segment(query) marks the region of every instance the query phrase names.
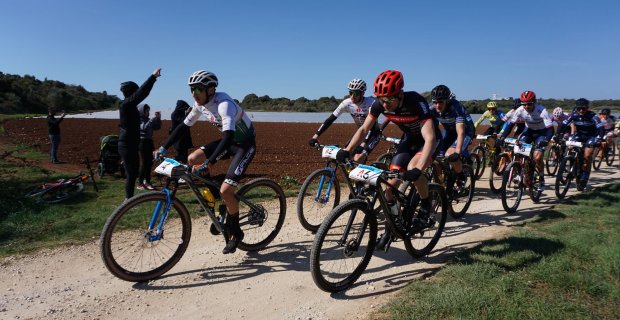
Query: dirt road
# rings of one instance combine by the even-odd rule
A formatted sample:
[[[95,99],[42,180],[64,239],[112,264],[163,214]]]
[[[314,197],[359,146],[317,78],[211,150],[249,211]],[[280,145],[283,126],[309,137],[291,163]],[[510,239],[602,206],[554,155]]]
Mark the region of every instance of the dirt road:
[[[148,283],[136,284],[122,281],[109,274],[100,260],[97,238],[85,245],[40,252],[34,255],[4,259],[0,267],[0,319],[135,319],[143,317],[150,319],[355,319],[364,318],[410,281],[435,274],[456,251],[478,244],[482,240],[502,237],[513,226],[522,224],[542,209],[552,207],[559,203],[549,186],[539,204],[533,205],[530,199],[525,197],[518,214],[508,215],[502,210],[500,200],[488,193],[487,180],[478,181],[478,191],[468,214],[460,221],[449,221],[443,236],[432,255],[422,260],[414,260],[406,252],[401,242],[394,243],[389,252],[375,252],[369,267],[353,288],[337,294],[327,294],[315,286],[308,270],[310,245],[314,237],[301,228],[296,218],[293,198],[289,201],[286,223],[276,240],[264,251],[250,254],[240,251],[231,255],[222,255],[223,240],[210,234],[204,218],[194,221],[193,236],[187,252],[178,264],[164,276]],[[618,169],[605,167],[590,179],[594,187],[619,179]],[[549,185],[553,182],[553,178],[546,178]]]

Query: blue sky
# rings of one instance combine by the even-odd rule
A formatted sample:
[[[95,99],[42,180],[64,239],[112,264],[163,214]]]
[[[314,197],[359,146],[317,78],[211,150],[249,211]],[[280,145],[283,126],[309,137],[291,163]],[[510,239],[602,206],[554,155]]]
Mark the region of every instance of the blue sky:
[[[249,93],[295,99],[301,97],[315,99],[324,96],[342,97],[347,93],[346,84],[353,78],[362,78],[370,85],[367,94],[372,94],[372,82],[379,73],[389,68],[403,71],[406,90],[428,91],[438,84],[447,84],[460,99],[486,99],[495,93],[499,97],[514,97],[524,90],[533,90],[542,98],[560,98],[619,99],[620,57],[620,1],[498,1],[351,1],[347,0],[281,1],[94,1],[1,0],[0,5],[0,72],[35,76],[84,86],[88,91],[103,91],[120,96],[119,83],[130,79],[141,84],[156,67],[162,67],[162,74],[146,102],[157,107],[172,107],[178,98],[192,102],[186,79],[193,71],[203,69],[216,73],[221,81],[218,89],[240,100]]]

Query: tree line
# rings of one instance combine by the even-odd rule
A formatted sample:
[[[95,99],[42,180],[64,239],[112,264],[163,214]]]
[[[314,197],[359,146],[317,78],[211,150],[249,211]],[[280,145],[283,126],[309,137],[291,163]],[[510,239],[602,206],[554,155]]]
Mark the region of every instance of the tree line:
[[[115,95],[108,95],[106,91],[100,92],[89,92],[79,85],[71,85],[55,80],[38,80],[34,76],[26,75],[22,76],[7,74],[0,72],[0,114],[46,114],[49,106],[70,113],[82,113],[117,109],[121,100]],[[256,111],[291,112],[331,112],[346,96],[339,98],[333,96],[314,99],[309,99],[302,97],[293,100],[286,98],[272,98],[266,95],[260,97],[253,93],[249,93],[239,102],[245,110]],[[575,99],[543,99],[538,101],[549,109],[560,107],[568,111],[574,106]],[[483,100],[465,100],[461,101],[468,111],[473,114],[484,112],[490,99]],[[604,107],[610,107],[615,112],[620,111],[620,100],[592,100],[592,106],[594,110],[599,110]],[[496,100],[499,109],[509,110],[513,103],[513,98]],[[430,102],[430,91],[420,93]]]

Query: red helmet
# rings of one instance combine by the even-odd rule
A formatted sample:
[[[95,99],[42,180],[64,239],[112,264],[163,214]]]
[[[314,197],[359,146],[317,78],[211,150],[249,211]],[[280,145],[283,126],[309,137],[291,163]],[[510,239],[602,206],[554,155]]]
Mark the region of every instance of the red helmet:
[[[536,102],[536,96],[534,92],[532,91],[525,91],[521,94],[520,99],[522,104],[527,103],[532,103]]]
[[[378,97],[394,96],[399,93],[402,89],[404,85],[404,81],[403,76],[401,72],[396,70],[386,70],[379,75],[376,79],[374,83],[374,95]]]

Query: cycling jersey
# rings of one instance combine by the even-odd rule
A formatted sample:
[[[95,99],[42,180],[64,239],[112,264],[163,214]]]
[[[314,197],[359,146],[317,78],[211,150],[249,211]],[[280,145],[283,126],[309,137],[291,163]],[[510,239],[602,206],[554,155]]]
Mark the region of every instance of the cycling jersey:
[[[441,123],[444,129],[441,137],[442,141],[440,150],[440,154],[443,154],[449,147],[456,147],[456,141],[458,137],[456,126],[459,123],[464,124],[465,134],[464,141],[462,146],[462,150],[458,151],[465,156],[468,156],[467,148],[472,139],[475,134],[474,124],[470,116],[460,102],[455,99],[451,99],[449,103],[446,106],[444,112],[439,112],[436,108],[432,108],[431,111],[432,115]]]
[[[589,137],[597,136],[601,139],[604,135],[604,131],[603,126],[600,120],[596,114],[591,111],[587,111],[583,116],[576,111],[573,111],[567,119],[563,121],[561,130],[565,129],[570,123],[574,124],[576,129],[576,133],[578,136]]]
[[[509,122],[513,124],[518,123],[518,120],[523,120],[527,128],[534,130],[541,130],[546,128],[550,128],[552,124],[551,120],[544,106],[540,105],[535,105],[533,110],[531,113],[525,110],[526,109],[522,106],[516,109],[509,120]]]
[[[609,116],[603,118],[599,117],[601,121],[605,133],[610,132],[614,130],[615,122],[615,117],[611,116]]]
[[[552,122],[559,126],[560,125],[561,125],[563,121],[567,119],[569,116],[569,114],[564,112],[562,112],[562,114],[558,117],[557,117],[553,114],[550,115],[550,118]]]
[[[204,115],[209,122],[215,126],[221,131],[225,131],[230,130],[234,131],[234,142],[238,143],[246,141],[249,139],[255,140],[255,132],[251,120],[244,111],[228,94],[221,92],[216,92],[213,98],[205,105],[199,105],[195,102],[190,112],[183,122],[188,126],[192,126],[198,121],[200,117]]]
[[[505,115],[502,111],[498,110],[496,110],[493,114],[488,110],[482,114],[482,115],[474,124],[474,128],[477,128],[484,120],[488,120],[490,123],[492,127],[499,127],[502,123],[505,116]]]
[[[504,122],[504,125],[506,125],[516,111],[518,109],[511,109],[509,112],[505,113],[503,119],[502,117],[502,121]],[[514,123],[524,123],[524,120],[522,119],[516,119],[516,122]]]
[[[365,97],[359,104],[354,103],[350,98],[344,99],[334,111],[333,114],[336,118],[337,117],[346,112],[350,114],[354,121],[359,128],[363,123],[368,115],[370,107],[376,101],[370,97]]]

